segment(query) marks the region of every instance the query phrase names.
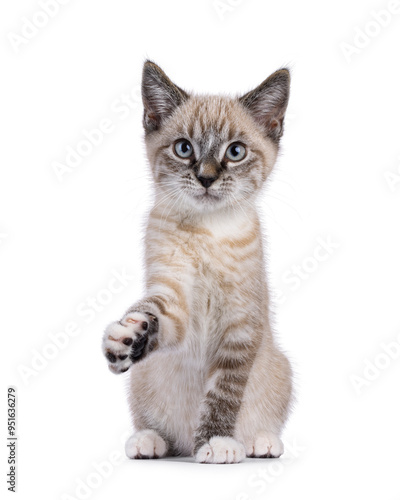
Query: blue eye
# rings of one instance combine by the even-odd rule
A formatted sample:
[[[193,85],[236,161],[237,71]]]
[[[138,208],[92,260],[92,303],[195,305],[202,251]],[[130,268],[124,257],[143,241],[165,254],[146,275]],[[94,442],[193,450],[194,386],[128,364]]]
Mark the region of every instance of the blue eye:
[[[227,150],[226,151],[225,156],[228,160],[237,162],[238,161],[242,160],[246,155],[246,149],[244,145],[240,143],[236,142],[228,146]]]
[[[193,147],[189,141],[184,139],[181,139],[176,142],[174,146],[175,153],[180,157],[183,158],[190,158],[193,154]]]

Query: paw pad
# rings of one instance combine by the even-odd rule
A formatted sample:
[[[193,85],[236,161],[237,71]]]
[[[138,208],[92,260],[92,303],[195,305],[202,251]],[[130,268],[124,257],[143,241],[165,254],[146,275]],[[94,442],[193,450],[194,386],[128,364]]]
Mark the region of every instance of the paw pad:
[[[127,371],[133,363],[137,362],[145,356],[149,338],[149,334],[156,332],[156,328],[157,322],[155,316],[146,313],[134,312],[126,315],[121,321],[110,324],[106,329],[103,339],[103,351],[106,358],[109,363],[110,370],[114,373],[123,373]]]

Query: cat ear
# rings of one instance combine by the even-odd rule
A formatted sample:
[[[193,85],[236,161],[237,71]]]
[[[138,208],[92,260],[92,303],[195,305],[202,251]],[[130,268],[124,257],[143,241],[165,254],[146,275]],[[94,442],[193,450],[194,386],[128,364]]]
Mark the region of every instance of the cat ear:
[[[288,69],[284,68],[275,72],[257,87],[238,99],[245,107],[256,121],[263,127],[267,135],[273,140],[278,143],[283,133],[283,122],[289,98],[290,86],[290,73]]]
[[[149,60],[144,63],[142,79],[142,97],[144,108],[143,124],[146,132],[150,132],[158,129],[163,121],[171,115],[177,107],[190,97],[188,94],[173,83],[162,70],[159,66]]]

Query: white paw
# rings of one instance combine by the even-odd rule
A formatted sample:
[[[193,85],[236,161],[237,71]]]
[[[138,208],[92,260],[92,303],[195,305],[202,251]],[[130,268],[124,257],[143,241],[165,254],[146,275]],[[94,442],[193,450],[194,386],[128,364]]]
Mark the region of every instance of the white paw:
[[[248,457],[261,458],[277,458],[283,454],[284,448],[283,444],[281,440],[276,434],[269,432],[262,432],[257,434],[254,438],[247,441],[245,441],[246,454]]]
[[[159,458],[164,457],[167,452],[167,446],[164,440],[153,430],[142,430],[131,436],[127,441],[125,447],[126,454],[129,458],[134,459]]]
[[[232,438],[215,436],[210,439],[208,443],[204,444],[197,452],[195,458],[196,462],[204,463],[225,464],[237,463],[242,461],[246,457],[245,448],[241,443]]]
[[[137,312],[126,314],[121,321],[111,323],[106,329],[103,337],[102,350],[109,363],[110,370],[114,373],[122,373],[128,370],[132,364],[143,357],[147,345],[149,330],[151,319],[148,314]]]

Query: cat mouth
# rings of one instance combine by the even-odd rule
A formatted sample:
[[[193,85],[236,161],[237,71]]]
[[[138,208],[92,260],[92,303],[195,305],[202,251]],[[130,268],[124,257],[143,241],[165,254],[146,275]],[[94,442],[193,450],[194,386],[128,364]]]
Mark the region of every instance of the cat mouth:
[[[218,195],[214,193],[212,193],[206,189],[204,192],[198,194],[194,194],[194,195],[196,199],[205,200],[211,200],[209,201],[216,200],[220,200],[221,197]]]

